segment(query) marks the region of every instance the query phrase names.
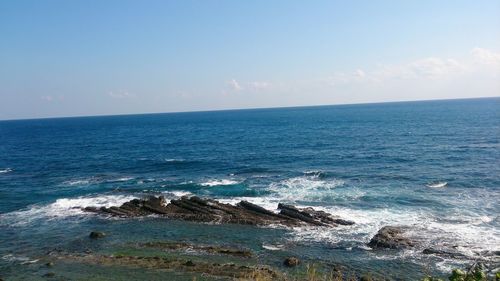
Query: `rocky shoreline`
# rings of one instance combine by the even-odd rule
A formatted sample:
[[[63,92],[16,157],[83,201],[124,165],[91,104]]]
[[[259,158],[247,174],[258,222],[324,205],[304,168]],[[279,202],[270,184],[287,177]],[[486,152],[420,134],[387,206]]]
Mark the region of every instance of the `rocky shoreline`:
[[[37,259],[41,265],[44,278],[64,278],[64,267],[77,265],[106,268],[120,268],[130,270],[151,270],[159,273],[164,272],[206,280],[361,280],[391,280],[372,273],[367,274],[344,266],[286,253],[274,256],[272,260],[261,260],[256,249],[246,248],[245,242],[235,245],[222,245],[217,242],[202,244],[194,242],[153,240],[149,241],[133,241],[121,244],[113,244],[113,233],[106,233],[95,230],[88,235],[87,245],[96,248],[79,251],[54,250]],[[270,210],[244,200],[234,205],[228,204],[212,199],[201,198],[196,196],[179,198],[168,201],[162,196],[151,196],[143,199],[133,199],[119,206],[103,207],[86,206],[81,209],[98,215],[125,218],[139,218],[153,215],[160,218],[201,223],[226,224],[234,224],[265,227],[280,225],[286,228],[305,226],[315,228],[332,228],[353,226],[354,222],[314,208],[301,208],[291,205],[279,203],[276,210]],[[424,254],[444,257],[463,258],[460,253],[448,249],[432,248],[425,248],[420,242],[409,235],[409,227],[399,226],[383,226],[366,245],[374,251],[397,251],[411,248]]]
[[[105,215],[121,217],[138,217],[152,215],[157,215],[171,219],[200,222],[205,222],[225,224],[239,224],[265,226],[277,224],[290,227],[308,225],[314,226],[335,227],[342,225],[353,225],[355,222],[343,219],[327,213],[309,208],[300,209],[294,206],[280,203],[278,206],[279,214],[247,201],[242,201],[235,205],[225,204],[213,199],[203,199],[197,196],[187,197],[171,200],[168,204],[163,196],[156,197],[151,195],[148,199],[134,199],[125,203],[120,206],[104,207],[99,208],[91,206],[84,207],[82,210]]]

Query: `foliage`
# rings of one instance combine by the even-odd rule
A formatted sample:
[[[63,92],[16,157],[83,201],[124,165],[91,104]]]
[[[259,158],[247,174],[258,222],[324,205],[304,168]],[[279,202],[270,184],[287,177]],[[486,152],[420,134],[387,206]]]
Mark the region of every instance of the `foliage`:
[[[474,264],[466,271],[458,269],[454,269],[451,274],[448,278],[448,280],[453,281],[487,281],[491,280],[500,281],[500,272],[497,272],[494,279],[488,277],[486,273],[482,264]],[[428,276],[421,281],[444,281],[441,279],[432,277]]]

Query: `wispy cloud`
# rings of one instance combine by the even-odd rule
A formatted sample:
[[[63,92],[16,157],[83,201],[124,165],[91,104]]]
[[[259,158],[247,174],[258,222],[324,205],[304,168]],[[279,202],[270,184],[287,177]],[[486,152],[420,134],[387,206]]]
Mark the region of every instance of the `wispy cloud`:
[[[40,99],[47,102],[60,101],[61,101],[65,99],[65,96],[63,95],[56,95],[58,96],[50,95],[43,95],[45,96],[40,96]]]
[[[222,91],[223,94],[234,93],[240,92],[245,93],[261,91],[265,90],[270,88],[272,84],[270,82],[266,81],[260,81],[242,82],[236,80],[236,79],[232,79],[226,82],[226,89]]]
[[[471,51],[472,57],[468,57],[459,59],[453,58],[447,58],[431,57],[419,59],[405,63],[399,64],[380,65],[370,70],[359,69],[349,72],[336,72],[325,79],[329,84],[334,85],[375,82],[377,83],[386,82],[393,80],[439,80],[452,78],[458,75],[476,73],[484,71],[483,65],[494,66],[500,66],[500,54],[483,48],[475,48]]]
[[[472,55],[478,64],[479,63],[489,65],[491,65],[500,66],[500,53],[495,52],[487,49],[476,47],[471,52]]]
[[[235,91],[239,91],[243,90],[242,85],[241,87],[240,83],[234,78],[227,82],[227,83],[230,88]]]
[[[121,99],[135,97],[135,94],[127,92],[128,91],[120,92],[116,92],[110,91],[109,93],[108,91],[108,96],[112,97],[110,98]]]
[[[268,89],[271,85],[271,83],[266,81],[253,81],[248,83],[249,87],[254,90],[261,90]]]

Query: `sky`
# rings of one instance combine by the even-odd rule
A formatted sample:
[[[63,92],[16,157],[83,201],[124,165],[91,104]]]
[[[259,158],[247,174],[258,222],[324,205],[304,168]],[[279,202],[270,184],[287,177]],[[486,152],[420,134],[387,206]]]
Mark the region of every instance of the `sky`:
[[[467,98],[500,96],[500,0],[477,0],[352,1],[330,1],[260,0],[253,1],[215,0],[71,0],[0,0],[0,119],[11,119],[232,109],[437,99]]]

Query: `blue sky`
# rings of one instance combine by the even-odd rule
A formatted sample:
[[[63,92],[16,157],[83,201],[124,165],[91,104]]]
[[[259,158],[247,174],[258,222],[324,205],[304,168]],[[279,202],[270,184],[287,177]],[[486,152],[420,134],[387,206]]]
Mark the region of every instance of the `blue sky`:
[[[500,91],[500,1],[289,1],[198,1],[58,0],[14,1],[0,0],[0,119],[160,112],[326,104],[498,96]]]

